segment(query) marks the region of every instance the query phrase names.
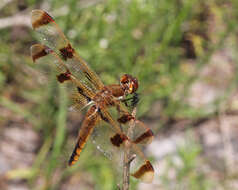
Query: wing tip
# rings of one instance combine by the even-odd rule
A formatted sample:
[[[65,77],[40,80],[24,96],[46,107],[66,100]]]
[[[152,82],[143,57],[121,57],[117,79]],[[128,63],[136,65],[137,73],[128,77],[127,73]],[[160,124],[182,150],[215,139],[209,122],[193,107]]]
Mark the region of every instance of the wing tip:
[[[134,140],[134,143],[137,144],[149,144],[153,141],[154,137],[154,135],[151,129],[149,129],[146,131]]]
[[[54,21],[54,20],[46,11],[39,9],[35,9],[31,11],[31,22],[33,29],[35,29],[41,27],[43,25],[47,25],[49,23]]]
[[[33,9],[31,12],[31,14],[32,16],[40,13],[41,14],[44,12],[46,12],[40,9]]]
[[[44,11],[40,9],[33,9],[31,12],[31,23],[34,30],[35,28],[35,23],[40,17],[40,16],[44,14]]]
[[[142,182],[147,183],[152,183],[154,178],[154,169],[151,163],[149,163],[151,162],[147,160],[136,172],[131,175],[136,178],[141,180]]]
[[[31,46],[30,49],[31,59],[32,57],[33,62],[35,62],[37,58],[36,57],[36,56],[39,52],[39,50],[41,46],[40,44],[35,44]]]
[[[33,62],[34,62],[38,59],[49,54],[49,52],[50,54],[52,50],[46,46],[45,46],[41,44],[35,44],[31,46],[30,51]]]

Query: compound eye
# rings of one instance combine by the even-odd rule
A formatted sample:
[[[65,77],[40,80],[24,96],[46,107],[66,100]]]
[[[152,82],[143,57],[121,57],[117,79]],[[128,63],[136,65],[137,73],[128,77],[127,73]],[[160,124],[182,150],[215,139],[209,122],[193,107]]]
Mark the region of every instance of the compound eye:
[[[126,74],[122,76],[120,80],[120,83],[124,84],[128,83],[128,80],[129,78],[127,74]]]
[[[135,92],[138,88],[138,83],[137,79],[131,76],[131,75],[126,74],[122,76],[120,82],[122,86],[126,89],[128,94],[131,94]]]

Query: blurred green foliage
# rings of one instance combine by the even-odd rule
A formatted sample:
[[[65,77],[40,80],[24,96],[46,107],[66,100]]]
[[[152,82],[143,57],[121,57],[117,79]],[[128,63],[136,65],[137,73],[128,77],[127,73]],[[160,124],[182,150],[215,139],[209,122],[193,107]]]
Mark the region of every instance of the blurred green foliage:
[[[120,76],[126,72],[139,78],[140,85],[139,92],[142,96],[138,107],[139,115],[149,117],[151,108],[155,102],[160,102],[161,110],[157,118],[161,118],[158,128],[169,120],[182,118],[195,119],[206,117],[216,113],[217,109],[208,112],[206,107],[198,109],[190,106],[185,101],[191,86],[198,78],[201,68],[208,63],[215,51],[224,49],[227,38],[238,39],[234,34],[237,33],[238,5],[237,0],[212,0],[208,1],[196,0],[111,0],[105,1],[101,0],[79,1],[74,0],[64,1],[40,1],[30,0],[23,1],[28,11],[42,6],[48,9],[78,52],[100,76],[106,84],[117,83]],[[88,171],[93,177],[92,182],[94,189],[116,189],[116,185],[120,178],[108,160],[101,157],[93,159],[95,153],[89,144],[82,154],[79,166],[72,168],[67,168],[65,163],[76,139],[75,129],[67,128],[67,113],[68,101],[66,89],[58,87],[53,73],[48,76],[48,83],[32,62],[29,53],[30,46],[37,41],[36,35],[30,28],[18,26],[0,29],[0,105],[7,108],[16,114],[21,116],[41,134],[41,144],[32,168],[28,170],[17,170],[10,174],[12,178],[26,179],[31,189],[58,189],[65,180],[75,176],[84,179],[79,171]],[[188,149],[180,149],[179,154],[185,165],[183,169],[179,169],[178,183],[189,175],[189,189],[202,189],[196,187],[203,185],[205,190],[209,187],[201,175],[193,175],[196,168],[196,158],[201,151],[195,146]],[[0,17],[6,17],[20,12],[18,3],[14,1],[1,10]],[[35,187],[40,176],[45,183],[44,187]],[[218,109],[220,102],[224,101],[224,97],[219,97],[219,101],[213,102]],[[6,124],[7,119],[0,116],[0,124]],[[212,27],[218,26],[222,26],[212,34]],[[230,87],[234,87],[237,83],[236,77]],[[215,18],[211,24],[210,14]],[[57,173],[56,179],[52,180],[52,176]],[[80,124],[75,122],[73,126],[77,126]],[[234,49],[238,50],[237,45],[234,45]],[[137,187],[133,182],[133,189]]]
[[[201,152],[201,148],[193,138],[194,138],[194,134],[192,132],[188,132],[190,133],[187,133],[187,138],[184,145],[180,147],[178,147],[178,156],[176,157],[169,157],[168,159],[168,163],[164,177],[163,181],[165,186],[169,189],[184,189],[199,190],[203,190],[214,189],[213,182],[214,181],[209,181],[209,180],[205,174],[204,169],[202,166],[202,162],[198,157]],[[174,178],[173,183],[171,183],[171,178]]]

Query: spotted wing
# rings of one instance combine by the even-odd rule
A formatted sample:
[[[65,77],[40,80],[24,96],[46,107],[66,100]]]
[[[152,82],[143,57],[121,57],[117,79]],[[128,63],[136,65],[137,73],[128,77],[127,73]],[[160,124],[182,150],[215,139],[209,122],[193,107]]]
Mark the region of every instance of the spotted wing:
[[[78,159],[85,144],[91,135],[91,140],[98,150],[103,153],[106,157],[110,159],[119,166],[121,166],[120,169],[121,171],[123,167],[120,163],[122,159],[122,154],[125,150],[129,148],[130,156],[135,153],[137,157],[133,160],[131,169],[132,173],[131,175],[136,178],[146,183],[151,183],[153,179],[154,175],[154,170],[152,165],[150,161],[146,158],[141,150],[142,146],[151,142],[153,138],[153,133],[140,121],[134,119],[135,127],[139,128],[141,132],[138,136],[138,134],[134,135],[130,138],[126,135],[127,129],[120,127],[119,122],[115,121],[107,110],[101,110],[96,109],[96,106],[92,106],[89,110],[83,122],[79,132],[78,139],[73,152],[71,156],[69,161],[69,165],[75,164]],[[107,126],[99,125],[99,122],[103,120],[108,124]]]
[[[86,84],[92,91],[96,91],[102,89],[104,85],[94,71],[90,69],[88,65],[76,52],[59,27],[54,20],[49,14],[42,10],[33,10],[32,13],[31,20],[33,29],[37,31],[40,35],[41,40],[44,45],[46,45],[54,51],[63,61],[68,68],[71,73],[73,73],[76,78],[82,82],[80,83]]]
[[[114,101],[114,103],[117,109],[119,116],[117,120],[120,124],[124,126],[123,128],[127,131],[128,129],[128,125],[129,121],[133,120],[136,126],[133,130],[133,136],[130,138],[134,139],[134,143],[139,144],[149,144],[152,142],[153,138],[153,134],[152,130],[145,125],[142,121],[138,120],[130,113],[128,111],[121,103],[121,101]]]
[[[134,122],[135,126],[133,130],[140,131],[140,133],[136,133],[136,134],[130,137],[127,135],[127,129],[129,128],[125,128],[119,124],[120,122],[114,120],[108,110],[104,109],[100,111],[100,115],[102,120],[109,124],[111,130],[113,135],[109,136],[110,142],[114,148],[122,148],[124,149],[130,147],[131,151],[131,154],[136,154],[136,158],[133,162],[132,173],[131,175],[136,178],[142,180],[143,182],[150,183],[153,181],[154,174],[154,170],[152,165],[150,161],[147,159],[142,151],[140,146],[142,146],[151,142],[152,141],[154,136],[151,130],[144,125],[141,121],[135,119],[135,118],[129,120]],[[125,122],[124,125],[126,125]]]
[[[92,98],[94,97],[95,93],[75,77],[73,73],[72,74],[68,67],[62,60],[53,50],[48,47],[44,45],[38,44],[36,44],[31,47],[31,55],[34,62],[39,63],[50,63],[50,66],[57,72],[56,77],[58,81],[58,82],[63,83],[67,82],[72,84],[74,91],[71,98],[73,102],[73,107],[74,107],[78,110],[90,104]]]

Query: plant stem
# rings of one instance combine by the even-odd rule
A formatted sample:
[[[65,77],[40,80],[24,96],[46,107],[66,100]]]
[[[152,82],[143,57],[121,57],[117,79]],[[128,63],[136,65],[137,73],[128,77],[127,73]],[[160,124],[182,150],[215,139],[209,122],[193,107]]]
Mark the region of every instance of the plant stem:
[[[123,185],[122,190],[129,190],[130,178],[130,166],[131,162],[135,159],[136,155],[132,155],[131,157],[130,151],[130,147],[131,145],[129,141],[126,141],[125,144],[124,156],[123,163]],[[133,130],[135,126],[135,121],[133,120],[132,119],[129,123],[129,127],[127,133],[127,135],[130,139],[133,135]],[[134,108],[132,112],[132,116],[135,117],[136,113],[136,108]]]

